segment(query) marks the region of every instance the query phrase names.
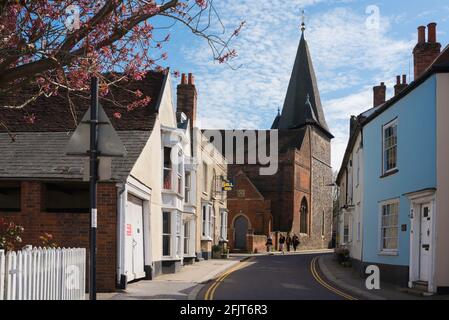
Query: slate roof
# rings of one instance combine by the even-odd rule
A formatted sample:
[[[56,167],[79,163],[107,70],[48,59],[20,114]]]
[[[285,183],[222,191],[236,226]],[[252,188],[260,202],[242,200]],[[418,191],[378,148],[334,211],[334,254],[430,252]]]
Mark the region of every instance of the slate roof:
[[[72,180],[82,180],[84,159],[83,158],[66,156],[63,151],[70,138],[69,134],[61,132],[25,132],[17,134],[16,142],[12,142],[7,133],[0,133],[0,150],[2,155],[0,158],[0,180],[7,180],[37,179],[54,180],[68,179]],[[113,159],[112,164],[112,181],[125,181],[146,144],[151,134],[151,131],[119,131],[118,135],[125,145],[127,152],[126,157]]]
[[[322,130],[331,135],[324,115],[315,73],[308,45],[303,32],[301,38],[290,81],[281,116],[278,126],[273,129],[290,129],[299,128],[307,124],[307,119],[309,112],[306,105],[307,101],[307,96],[310,96],[310,103],[318,125]]]
[[[0,119],[8,128],[9,134],[0,125],[0,179],[38,179],[53,180],[68,179],[79,180],[83,178],[82,170],[84,163],[83,158],[65,156],[64,149],[76,126],[70,113],[67,100],[64,96],[55,96],[48,98],[42,97],[21,110],[11,110],[0,107]],[[151,102],[146,106],[129,111],[110,102],[101,99],[100,101],[112,124],[116,130],[127,151],[127,156],[123,158],[112,159],[112,181],[123,181],[127,178],[151,135],[157,117],[158,109],[168,75],[154,72],[149,72],[143,80],[125,83],[124,87],[131,91],[112,89],[116,100],[125,105],[135,100],[134,90],[140,90],[144,96],[151,96]],[[80,121],[90,105],[90,99],[73,98],[76,108],[77,120]],[[0,104],[4,105],[13,104],[17,96],[29,94],[31,90],[26,89],[15,96],[0,96]],[[24,116],[34,114],[36,118],[35,124],[29,124],[24,120]],[[113,116],[116,111],[121,113],[122,118],[118,119]],[[15,137],[13,143],[9,132]]]
[[[100,102],[111,121],[114,127],[118,131],[147,130],[152,130],[154,124],[155,116],[161,98],[162,90],[167,79],[167,75],[161,73],[149,72],[143,80],[130,82],[121,85],[132,92],[121,89],[112,88],[108,98],[113,94],[116,101],[123,105],[127,105],[131,102],[136,100],[136,96],[133,92],[140,89],[144,96],[148,96],[152,99],[149,105],[129,111],[106,100],[100,98]],[[61,92],[61,95],[47,98],[41,97],[31,104],[22,109],[10,109],[0,108],[0,122],[3,122],[11,132],[67,132],[72,131],[76,128],[76,124],[73,119],[65,93]],[[13,95],[4,95],[0,96],[0,106],[7,105],[13,105],[25,100],[24,98],[32,94],[33,89],[29,88],[20,91]],[[73,96],[72,99],[75,105],[77,120],[79,123],[90,105],[90,99]],[[25,121],[23,117],[35,114],[35,124],[30,124]],[[116,119],[113,115],[117,112],[121,113],[121,119]],[[0,126],[0,132],[5,132],[5,128]]]

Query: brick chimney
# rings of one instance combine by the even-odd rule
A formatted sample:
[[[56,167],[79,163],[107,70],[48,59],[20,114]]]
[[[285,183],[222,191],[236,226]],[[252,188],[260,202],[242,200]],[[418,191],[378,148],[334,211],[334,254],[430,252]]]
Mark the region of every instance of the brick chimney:
[[[375,86],[373,89],[374,95],[374,101],[373,106],[376,107],[377,107],[381,105],[386,102],[386,86],[384,82],[382,82],[379,86]]]
[[[402,76],[402,83],[401,81],[401,77],[399,74],[397,77],[397,82],[395,86],[394,85],[395,96],[397,95],[404,90],[408,86],[407,81],[407,76],[405,75]]]
[[[428,34],[427,43],[425,37],[425,33],[426,27],[421,25],[418,29],[418,42],[413,51],[414,59],[414,76],[415,80],[419,78],[431,65],[439,55],[441,51],[441,44],[437,42],[436,28],[437,24],[435,23],[431,23],[427,26]]]
[[[193,74],[189,73],[187,78],[186,74],[182,74],[181,78],[181,82],[177,88],[177,112],[183,112],[191,122],[191,126],[192,128],[196,126],[197,106],[197,93],[196,88],[194,82],[194,78]]]

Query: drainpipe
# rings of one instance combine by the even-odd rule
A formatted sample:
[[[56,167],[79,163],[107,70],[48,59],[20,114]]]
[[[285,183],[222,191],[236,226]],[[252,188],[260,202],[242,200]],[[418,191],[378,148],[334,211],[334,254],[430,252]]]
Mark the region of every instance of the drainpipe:
[[[126,204],[126,198],[124,198],[126,195],[126,183],[120,183],[116,185],[117,187],[117,238],[118,242],[117,249],[117,282],[120,289],[126,289],[127,283],[126,277],[124,275],[124,251],[125,247],[124,234],[125,216]]]

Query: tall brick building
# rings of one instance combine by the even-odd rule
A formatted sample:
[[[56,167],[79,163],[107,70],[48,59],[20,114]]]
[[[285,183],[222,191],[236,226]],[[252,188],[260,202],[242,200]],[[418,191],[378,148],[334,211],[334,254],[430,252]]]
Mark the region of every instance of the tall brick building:
[[[229,234],[231,249],[245,249],[245,232],[246,234],[246,251],[253,251],[261,246],[270,231],[265,226],[271,226],[271,234],[276,242],[280,233],[300,235],[302,249],[311,249],[328,248],[331,241],[332,229],[332,193],[331,141],[333,137],[326,122],[311,57],[304,34],[305,27],[303,25],[301,38],[283,109],[276,118],[269,132],[257,131],[257,137],[262,133],[278,133],[278,171],[273,175],[260,175],[261,161],[251,165],[247,157],[244,164],[230,164],[229,169],[229,177],[234,178],[235,190],[229,193]],[[248,206],[248,202],[259,201],[257,205]],[[242,174],[249,180],[252,185],[249,189],[247,180],[242,178]],[[251,147],[244,145],[246,155]],[[270,208],[268,215],[266,208],[267,202]],[[256,148],[261,148],[260,139]],[[248,196],[248,192],[257,196]]]

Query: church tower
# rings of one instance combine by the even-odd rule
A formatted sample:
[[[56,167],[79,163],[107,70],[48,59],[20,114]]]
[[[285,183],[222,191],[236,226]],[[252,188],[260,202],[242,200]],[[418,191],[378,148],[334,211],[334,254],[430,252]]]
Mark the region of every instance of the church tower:
[[[272,129],[277,129],[282,134],[294,135],[297,131],[302,129],[306,132],[304,137],[297,137],[303,140],[300,152],[304,154],[309,154],[310,158],[306,166],[295,167],[296,174],[303,178],[305,167],[309,167],[310,184],[309,199],[295,199],[295,212],[298,207],[297,202],[301,203],[299,212],[293,214],[299,215],[300,230],[307,230],[308,237],[302,237],[306,246],[313,248],[318,247],[321,238],[323,242],[322,245],[331,240],[332,210],[332,189],[331,185],[333,181],[331,162],[331,141],[334,137],[329,130],[321,102],[320,94],[309,48],[305,36],[305,27],[304,19],[301,28],[301,36],[297,53],[283,108],[273,123]],[[295,186],[296,190],[305,188],[299,177],[299,183]],[[295,198],[301,193],[295,192]]]

